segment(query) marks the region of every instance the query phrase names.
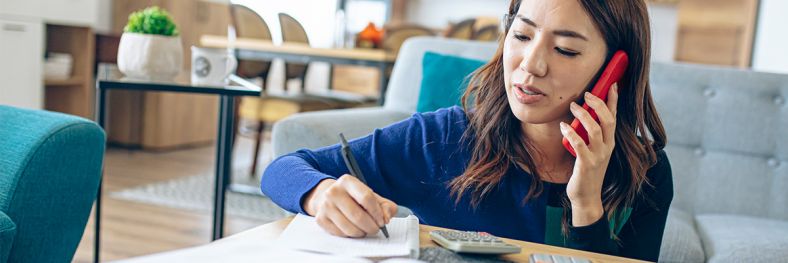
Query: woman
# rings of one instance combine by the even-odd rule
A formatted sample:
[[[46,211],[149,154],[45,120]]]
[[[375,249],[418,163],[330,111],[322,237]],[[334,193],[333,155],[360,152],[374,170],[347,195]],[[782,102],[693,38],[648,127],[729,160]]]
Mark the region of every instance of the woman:
[[[424,224],[463,230],[484,231],[499,236],[653,261],[657,261],[668,208],[673,195],[670,165],[662,149],[667,139],[651,97],[648,81],[650,52],[649,21],[644,0],[593,1],[512,0],[506,18],[506,31],[492,60],[476,72],[463,98],[463,108],[455,107],[417,115],[349,143],[370,186],[349,175],[337,145],[313,151],[304,150],[279,158],[270,165],[263,176],[262,189],[275,202],[290,211],[314,216],[321,227],[333,235],[357,237],[373,234],[395,214],[397,204],[410,208]],[[600,71],[617,49],[628,53],[630,63],[622,80],[610,89],[607,103],[585,92],[596,80]],[[567,125],[574,118],[578,118],[589,132],[589,146]],[[587,102],[599,116],[599,125],[577,102]],[[578,154],[576,159],[562,145],[562,138],[567,138]]]

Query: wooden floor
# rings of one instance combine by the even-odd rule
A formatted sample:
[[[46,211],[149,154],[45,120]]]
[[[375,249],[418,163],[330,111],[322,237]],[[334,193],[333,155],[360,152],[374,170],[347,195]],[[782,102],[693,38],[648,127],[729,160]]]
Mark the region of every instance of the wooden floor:
[[[212,218],[210,212],[195,212],[110,198],[108,193],[128,188],[214,171],[214,146],[207,146],[198,148],[159,153],[108,148],[105,160],[105,168],[102,204],[101,260],[105,261],[121,259],[204,244],[210,242]],[[93,262],[93,214],[91,216],[73,261],[78,262]],[[235,218],[228,215],[225,221],[225,236],[259,226],[262,222],[246,218]],[[234,165],[238,167],[251,163],[251,140],[239,137],[234,154]]]

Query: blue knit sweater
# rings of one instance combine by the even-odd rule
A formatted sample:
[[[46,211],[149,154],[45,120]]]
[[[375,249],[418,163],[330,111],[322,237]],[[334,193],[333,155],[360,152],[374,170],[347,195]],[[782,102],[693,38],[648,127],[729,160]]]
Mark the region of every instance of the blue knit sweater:
[[[668,209],[673,195],[672,178],[670,165],[663,151],[658,152],[658,163],[646,173],[651,185],[646,185],[632,206],[620,210],[611,222],[604,216],[596,223],[582,227],[569,227],[568,235],[562,235],[560,218],[563,212],[561,197],[565,195],[566,185],[544,182],[544,193],[526,203],[522,203],[531,183],[530,175],[513,165],[495,190],[487,195],[475,209],[470,204],[470,196],[464,196],[456,206],[446,184],[464,171],[469,163],[471,147],[469,141],[461,139],[469,122],[463,109],[457,106],[428,113],[418,113],[407,119],[375,131],[370,135],[351,141],[350,146],[369,185],[376,193],[412,210],[422,224],[462,230],[485,231],[497,236],[653,261],[657,260]],[[302,150],[280,157],[270,164],[262,177],[261,190],[277,204],[290,212],[306,214],[301,205],[301,199],[323,179],[338,177],[349,172],[341,156],[339,144],[315,150]],[[615,241],[610,234],[614,232],[621,241]],[[609,169],[607,176],[621,171]],[[609,167],[616,167],[615,155]]]

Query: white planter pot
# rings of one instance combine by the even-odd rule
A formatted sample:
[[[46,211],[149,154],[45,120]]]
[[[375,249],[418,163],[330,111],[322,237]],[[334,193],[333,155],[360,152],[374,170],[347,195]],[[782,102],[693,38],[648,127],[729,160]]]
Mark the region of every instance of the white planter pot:
[[[183,50],[180,36],[173,37],[158,35],[131,33],[123,33],[120,40],[117,60],[119,69],[125,75],[130,78],[150,80],[171,80],[181,72],[183,61]]]

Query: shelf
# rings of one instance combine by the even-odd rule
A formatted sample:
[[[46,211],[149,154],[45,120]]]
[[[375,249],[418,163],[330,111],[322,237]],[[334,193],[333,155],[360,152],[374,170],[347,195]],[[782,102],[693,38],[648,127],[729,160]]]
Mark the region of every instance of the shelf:
[[[82,78],[73,77],[68,79],[62,80],[45,80],[45,86],[69,86],[80,85],[84,84]]]
[[[88,118],[93,118],[94,93],[93,72],[95,49],[95,37],[91,29],[87,27],[55,25],[47,24],[46,29],[46,52],[69,53],[73,58],[72,70],[70,78],[63,80],[43,80],[45,88],[44,100],[45,109]]]

